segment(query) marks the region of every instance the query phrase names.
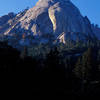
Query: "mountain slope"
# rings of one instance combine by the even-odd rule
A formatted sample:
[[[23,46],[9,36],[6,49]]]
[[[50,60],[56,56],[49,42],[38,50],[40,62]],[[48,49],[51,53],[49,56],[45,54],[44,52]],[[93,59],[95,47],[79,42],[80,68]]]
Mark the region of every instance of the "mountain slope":
[[[39,0],[36,5],[32,8],[23,12],[22,12],[17,15],[13,19],[8,21],[7,25],[9,25],[6,30],[2,31],[2,33],[9,36],[10,35],[17,35],[18,38],[19,36],[18,40],[21,40],[23,37],[24,34],[24,37],[35,37],[35,39],[30,39],[30,41],[47,42],[49,38],[49,40],[56,40],[65,43],[67,39],[68,41],[69,39],[75,41],[79,40],[84,41],[93,40],[97,37],[95,36],[100,36],[95,34],[99,34],[99,31],[95,31],[90,22],[88,18],[87,17],[83,17],[80,12],[78,8],[74,5],[72,3],[70,0]],[[51,39],[52,38],[54,39]]]
[[[56,34],[59,34],[63,32],[67,33],[68,32],[77,32],[84,33],[88,35],[88,34],[92,32],[91,31],[88,27],[89,26],[85,23],[84,19],[77,8],[78,7],[76,7],[72,4],[70,0],[39,0],[39,1],[36,5],[36,6],[32,8],[28,11],[27,12],[22,18],[20,21],[21,23],[21,27],[27,30],[28,29],[30,29],[33,33],[34,34],[39,34],[39,32],[44,33],[50,33],[52,32]]]
[[[2,33],[11,25],[8,24],[8,20],[10,23],[10,19],[11,21],[16,15],[14,13],[10,13],[7,15],[3,15],[5,16],[0,17],[0,33]]]

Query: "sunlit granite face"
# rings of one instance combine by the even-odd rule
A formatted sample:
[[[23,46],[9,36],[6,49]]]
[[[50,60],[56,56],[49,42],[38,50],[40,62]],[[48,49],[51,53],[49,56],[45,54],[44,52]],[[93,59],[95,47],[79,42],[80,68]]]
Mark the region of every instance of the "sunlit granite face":
[[[30,32],[34,35],[43,34],[52,34],[56,36],[56,37],[60,35],[60,34],[64,32],[66,34],[65,36],[67,36],[74,39],[75,40],[78,36],[80,39],[80,40],[88,36],[94,36],[91,31],[91,25],[88,19],[83,17],[80,12],[78,8],[70,1],[72,0],[39,0],[34,7],[28,10],[23,17],[21,17],[17,22],[19,23],[14,24],[12,27],[12,29],[14,25],[14,28],[18,27],[20,30],[22,29],[26,31]],[[64,42],[64,35],[63,34],[62,36]],[[76,34],[79,33],[81,34]]]
[[[39,31],[44,32],[42,33],[46,33],[50,32],[48,33],[55,32],[60,33],[64,31],[66,32],[69,31],[75,31],[76,28],[77,31],[81,31],[79,27],[82,27],[79,25],[78,27],[78,22],[74,21],[76,20],[80,22],[81,23],[79,20],[81,19],[82,21],[82,15],[81,17],[79,10],[69,1],[71,0],[39,0],[36,5],[36,6],[28,10],[24,17],[20,20],[21,24],[21,27],[24,28],[28,29],[30,27],[29,23],[30,25],[31,20],[33,20],[33,22],[31,26],[31,31],[32,29],[33,33],[37,33],[35,32],[39,33],[36,31],[38,27]],[[75,27],[74,29],[73,25],[74,23]],[[68,24],[68,20],[70,21]],[[82,26],[84,26],[83,24],[82,22]],[[72,22],[73,20],[73,24]],[[35,26],[36,28],[34,28]],[[39,25],[36,25],[37,24]]]
[[[36,5],[36,6],[32,7],[34,8],[29,9],[25,15],[25,16],[20,19],[20,24],[21,28],[23,28],[27,30],[30,29],[33,33],[34,35],[38,34],[42,33],[40,34],[47,33],[53,33],[58,35],[62,33],[63,32],[67,33],[70,32],[78,33],[76,32],[85,33],[87,36],[89,32],[90,34],[90,28],[88,28],[89,26],[88,27],[84,19],[84,18],[80,13],[79,9],[75,6],[74,6],[70,0],[39,0]]]

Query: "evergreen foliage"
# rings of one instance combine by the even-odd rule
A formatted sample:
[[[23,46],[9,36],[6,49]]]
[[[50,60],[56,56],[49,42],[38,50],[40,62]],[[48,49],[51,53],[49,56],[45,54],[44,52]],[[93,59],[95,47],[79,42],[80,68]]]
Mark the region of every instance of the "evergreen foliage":
[[[99,84],[100,80],[100,55],[99,56],[100,48],[92,46],[94,47],[85,48],[87,47],[81,48],[67,48],[64,44],[64,48],[63,45],[63,44],[55,46],[50,47],[46,45],[42,45],[42,44],[38,46],[34,46],[31,52],[30,48],[26,47],[25,46],[21,52],[20,52],[16,49],[13,48],[6,43],[8,42],[0,42],[0,73],[14,73],[13,77],[16,79],[15,73],[17,75],[18,81],[17,79],[18,82],[23,81],[25,85],[25,87],[23,86],[19,86],[15,88],[15,90],[19,90],[21,89],[24,91],[29,91],[30,88],[35,94],[39,94],[40,93],[43,95],[49,94],[72,95],[90,95],[91,93],[95,95],[96,92],[96,94],[100,93],[100,88]],[[33,50],[36,49],[36,51]],[[33,56],[30,55],[33,54]],[[34,53],[36,52],[37,54]],[[28,83],[25,82],[27,81]],[[38,92],[35,91],[37,90]],[[46,50],[46,54],[45,52]]]

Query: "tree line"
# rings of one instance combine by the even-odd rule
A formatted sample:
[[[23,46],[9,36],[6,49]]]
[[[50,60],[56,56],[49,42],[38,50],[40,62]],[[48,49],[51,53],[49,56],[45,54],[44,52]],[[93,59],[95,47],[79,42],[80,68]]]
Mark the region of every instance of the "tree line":
[[[95,95],[99,94],[100,90],[100,48],[96,46],[97,47],[92,47],[77,49],[76,48],[72,50],[61,50],[56,46],[49,50],[49,52],[44,55],[46,56],[42,58],[41,55],[36,56],[32,56],[34,57],[28,55],[28,51],[30,53],[28,50],[28,48],[24,47],[23,51],[21,52],[16,49],[12,47],[7,45],[7,43],[1,42],[0,43],[0,73],[11,73],[16,74],[16,77],[14,75],[15,80],[17,78],[19,82],[19,80],[22,82],[28,81],[28,85],[27,83],[23,83],[27,86],[25,88],[20,86],[14,89],[21,89],[24,91],[31,89],[35,94],[40,95],[38,94],[44,95],[42,94],[65,95]]]

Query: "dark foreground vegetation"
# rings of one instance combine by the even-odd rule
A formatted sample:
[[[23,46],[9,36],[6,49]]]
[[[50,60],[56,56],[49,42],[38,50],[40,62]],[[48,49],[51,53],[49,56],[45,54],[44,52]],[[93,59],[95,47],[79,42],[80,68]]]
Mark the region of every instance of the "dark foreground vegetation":
[[[6,42],[0,42],[0,71],[2,79],[6,81],[1,81],[2,84],[1,87],[2,92],[9,92],[9,90],[13,92],[14,94],[17,90],[19,94],[20,93],[30,93],[30,94],[39,96],[40,95],[51,95],[72,96],[92,96],[99,95],[100,93],[100,50],[99,46],[94,46],[94,45],[86,47],[69,49],[64,49],[64,46],[51,47],[53,48],[51,50],[47,49],[48,53],[44,54],[38,53],[40,54],[36,56],[29,56],[31,51],[31,55],[33,51],[27,48],[25,46],[21,53],[16,49],[15,49],[10,46],[8,46]],[[37,52],[40,52],[38,48],[37,48]],[[39,47],[41,49],[42,49],[42,45],[41,48]]]

